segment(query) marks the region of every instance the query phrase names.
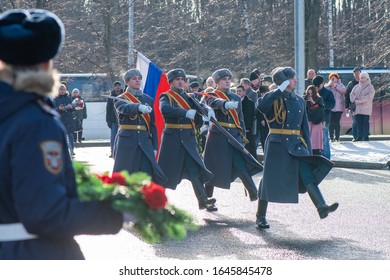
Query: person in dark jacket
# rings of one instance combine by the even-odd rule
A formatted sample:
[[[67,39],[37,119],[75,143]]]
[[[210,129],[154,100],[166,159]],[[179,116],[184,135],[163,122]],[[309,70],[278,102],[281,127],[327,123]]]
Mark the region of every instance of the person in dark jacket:
[[[237,95],[241,97],[241,102],[245,127],[246,137],[249,141],[245,146],[250,153],[251,153],[254,158],[257,158],[257,154],[256,150],[255,139],[256,138],[254,134],[252,134],[252,130],[254,129],[253,125],[255,117],[255,111],[254,102],[247,97],[245,89],[242,85],[240,85],[236,87],[236,91]]]
[[[321,156],[313,156],[312,152],[307,115],[305,107],[305,100],[294,93],[297,81],[295,77],[295,71],[290,67],[280,67],[273,73],[273,81],[279,88],[268,93],[259,101],[258,108],[266,117],[270,130],[266,140],[263,177],[259,187],[259,199],[256,217],[256,226],[260,229],[269,228],[266,218],[268,202],[287,203],[298,203],[298,193],[307,191],[317,210],[321,219],[337,209],[338,203],[327,206],[318,186],[333,167],[333,163]]]
[[[82,202],[78,200],[74,173],[66,142],[66,132],[51,101],[51,93],[57,94],[58,89],[59,75],[52,68],[52,59],[57,53],[63,41],[65,28],[59,18],[49,11],[35,9],[31,10],[18,9],[0,14],[0,94],[0,102],[3,106],[0,112],[0,259],[22,259],[26,260],[39,259],[43,260],[56,259],[84,259],[83,254],[74,238],[75,235],[88,234],[115,234],[122,228],[123,214],[113,209],[110,204],[98,201]]]
[[[333,94],[331,91],[324,87],[324,79],[321,75],[317,75],[313,80],[313,84],[316,88],[319,94],[322,98],[324,103],[324,107],[325,113],[323,128],[324,133],[323,142],[324,140],[322,155],[328,159],[332,158],[331,157],[330,143],[329,132],[329,127],[331,118],[331,114],[332,110],[335,106],[336,102]]]
[[[307,90],[307,88],[311,85],[313,85],[313,79],[314,79],[316,75],[316,71],[313,69],[308,69],[307,74],[305,81],[305,90]]]
[[[268,137],[269,130],[268,125],[265,119],[263,114],[258,110],[256,109],[255,114],[257,122],[257,129],[260,135],[259,140],[260,141],[263,152],[264,154],[265,148],[265,142],[267,135]],[[269,86],[263,85],[259,88],[259,97],[255,104],[256,108],[257,108],[257,106],[256,106],[263,96],[268,92],[270,91]]]
[[[154,102],[153,98],[143,93],[140,88],[142,79],[142,75],[138,69],[130,69],[123,76],[127,88],[126,92],[117,97],[124,99],[124,101],[118,100],[114,100],[114,106],[117,112],[119,126],[119,130],[116,137],[114,147],[114,163],[113,172],[119,172],[126,169],[130,174],[136,172],[141,171],[146,173],[151,176],[153,181],[160,185],[164,185],[167,179],[163,173],[155,158],[158,149],[157,136],[157,132],[155,124],[155,118],[152,109]]]
[[[110,142],[111,152],[109,156],[109,157],[113,157],[113,151],[115,140],[116,135],[118,130],[118,122],[115,110],[113,103],[113,99],[109,98],[107,99],[106,108],[106,121],[107,125],[110,129],[111,132],[110,137]],[[123,93],[123,88],[122,90],[121,82],[117,81],[115,81],[113,85],[113,90],[112,90],[110,95],[114,97],[116,97],[121,94]]]
[[[158,163],[161,167],[168,180],[164,187],[175,190],[182,179],[186,179],[190,180],[194,191],[198,201],[199,209],[213,208],[216,201],[214,198],[208,199],[205,190],[204,183],[211,179],[213,175],[206,167],[198,152],[194,120],[196,112],[196,107],[185,91],[186,75],[184,70],[179,68],[169,71],[167,75],[170,86],[170,91],[160,94],[160,110],[164,118],[165,123],[159,152]],[[207,108],[212,115],[212,110]]]
[[[59,95],[54,99],[54,103],[56,111],[60,114],[60,119],[64,126],[66,130],[67,134],[67,141],[70,155],[73,156],[75,155],[74,150],[74,137],[73,133],[75,132],[76,128],[73,113],[75,109],[72,103],[72,99],[65,85],[61,84],[58,89]]]
[[[73,113],[74,120],[75,124],[74,141],[74,142],[78,142],[80,143],[84,140],[83,135],[83,123],[84,119],[87,119],[87,107],[84,100],[81,96],[80,91],[77,87],[72,90],[72,104],[75,110]]]
[[[207,195],[212,196],[214,186],[224,189],[230,189],[231,183],[239,176],[246,190],[249,194],[250,201],[257,201],[257,188],[251,176],[262,171],[258,166],[253,164],[240,150],[231,144],[230,140],[214,125],[211,125],[207,137],[204,154],[204,161],[207,168],[215,175],[206,185]],[[211,108],[215,110],[216,119],[220,125],[226,129],[239,143],[244,144],[245,139],[245,123],[243,117],[242,106],[240,101],[240,97],[230,91],[232,72],[228,69],[218,69],[213,74],[213,78],[218,87],[211,93],[212,97],[206,97],[206,102]]]

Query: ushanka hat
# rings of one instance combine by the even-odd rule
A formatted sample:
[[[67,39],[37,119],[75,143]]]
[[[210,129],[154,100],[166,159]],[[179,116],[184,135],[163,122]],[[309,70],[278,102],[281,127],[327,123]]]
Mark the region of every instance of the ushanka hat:
[[[184,69],[179,68],[171,70],[167,74],[168,82],[170,83],[175,79],[179,77],[183,77],[181,78],[186,79],[186,74],[184,70]]]
[[[134,68],[135,69],[131,69],[126,72],[123,76],[124,81],[125,83],[130,80],[130,78],[134,77],[135,76],[139,76],[142,80],[142,75],[140,71],[139,70]]]
[[[293,68],[289,67],[280,67],[276,69],[273,74],[272,79],[275,84],[279,86],[280,85],[285,81],[292,78],[296,75],[296,73]]]
[[[220,69],[215,71],[212,75],[213,80],[214,78],[215,83],[218,83],[221,79],[225,77],[229,77],[232,78],[232,74],[230,70],[225,68],[224,69]]]
[[[0,59],[6,63],[14,65],[33,65],[48,61],[56,56],[64,40],[64,27],[62,21],[54,14],[46,10],[36,9],[13,9],[0,14]]]

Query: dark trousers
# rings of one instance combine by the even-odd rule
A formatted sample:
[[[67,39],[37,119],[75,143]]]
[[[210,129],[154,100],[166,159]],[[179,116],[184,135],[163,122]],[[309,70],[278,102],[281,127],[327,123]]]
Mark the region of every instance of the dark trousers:
[[[81,129],[80,131],[74,132],[73,137],[74,135],[74,140],[75,144],[77,142],[81,142],[82,140],[82,135],[83,131]]]
[[[364,115],[358,114],[356,115],[357,129],[357,138],[358,140],[367,141],[369,140],[369,115]]]
[[[330,139],[332,140],[336,140],[338,141],[340,137],[340,122],[342,114],[342,112],[331,112],[331,120],[329,125],[329,129]]]

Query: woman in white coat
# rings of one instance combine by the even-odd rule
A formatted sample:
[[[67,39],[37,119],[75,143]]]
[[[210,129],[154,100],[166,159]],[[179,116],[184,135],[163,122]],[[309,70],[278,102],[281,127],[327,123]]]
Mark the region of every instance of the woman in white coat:
[[[357,132],[358,138],[354,141],[368,141],[369,131],[369,119],[372,112],[373,103],[373,99],[375,94],[375,90],[372,84],[368,72],[361,72],[359,84],[356,85],[352,90],[350,94],[350,101],[355,103],[356,107],[354,114],[356,115],[357,127]]]

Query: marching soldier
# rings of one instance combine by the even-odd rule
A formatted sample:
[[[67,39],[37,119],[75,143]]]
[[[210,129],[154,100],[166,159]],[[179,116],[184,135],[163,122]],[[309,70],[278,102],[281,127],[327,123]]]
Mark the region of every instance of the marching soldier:
[[[296,84],[295,71],[290,67],[278,68],[273,75],[273,82],[279,87],[275,90],[267,93],[259,100],[258,109],[264,114],[269,126],[269,134],[266,140],[264,155],[264,174],[259,189],[259,197],[256,224],[259,229],[269,228],[266,218],[268,202],[289,203],[298,203],[298,193],[308,192],[310,197],[317,209],[321,220],[337,209],[338,203],[327,205],[318,187],[320,183],[333,167],[333,163],[321,156],[313,156],[311,146],[308,123],[304,99],[294,93]]]
[[[205,192],[204,182],[208,181],[214,176],[205,166],[198,152],[195,131],[194,119],[196,112],[193,102],[187,95],[185,91],[185,87],[186,75],[183,69],[175,69],[168,72],[167,76],[170,86],[170,90],[160,95],[160,109],[165,121],[165,127],[163,131],[162,140],[159,153],[158,163],[161,167],[164,173],[168,178],[168,182],[163,186],[175,190],[182,179],[190,179],[199,205],[199,209],[212,208],[216,201],[214,198],[208,199]],[[210,108],[210,113],[213,113]]]
[[[115,234],[122,228],[123,215],[112,208],[110,204],[98,201],[80,202],[77,197],[75,177],[67,146],[65,129],[61,123],[51,101],[51,94],[58,91],[59,76],[52,68],[52,59],[57,53],[64,39],[64,28],[60,19],[49,11],[33,9],[29,10],[17,9],[0,14],[0,103],[2,107],[0,113],[0,259],[44,259],[84,259],[83,254],[73,236],[83,234]]]
[[[232,181],[239,177],[242,181],[246,190],[247,190],[251,201],[257,201],[257,188],[251,176],[263,170],[253,164],[236,148],[232,146],[227,137],[222,134],[214,125],[211,125],[206,142],[204,154],[204,161],[206,165],[215,176],[206,185],[207,195],[212,196],[214,186],[225,189],[229,189]],[[245,139],[245,124],[243,119],[242,108],[239,96],[231,92],[230,89],[232,74],[229,69],[221,69],[214,72],[212,76],[218,87],[212,93],[213,97],[206,97],[206,102],[215,112],[216,118],[219,124],[227,130],[239,143],[244,144]]]
[[[127,86],[127,91],[117,97],[125,100],[124,102],[115,98],[114,105],[117,113],[119,125],[119,130],[115,139],[114,150],[114,159],[115,159],[113,171],[118,172],[126,170],[130,173],[141,171],[150,175],[155,183],[163,185],[167,179],[155,159],[158,147],[157,136],[157,131],[155,125],[154,113],[152,111],[152,107],[154,102],[153,98],[143,93],[140,89],[142,79],[142,75],[138,69],[130,69],[124,75],[124,81]]]

